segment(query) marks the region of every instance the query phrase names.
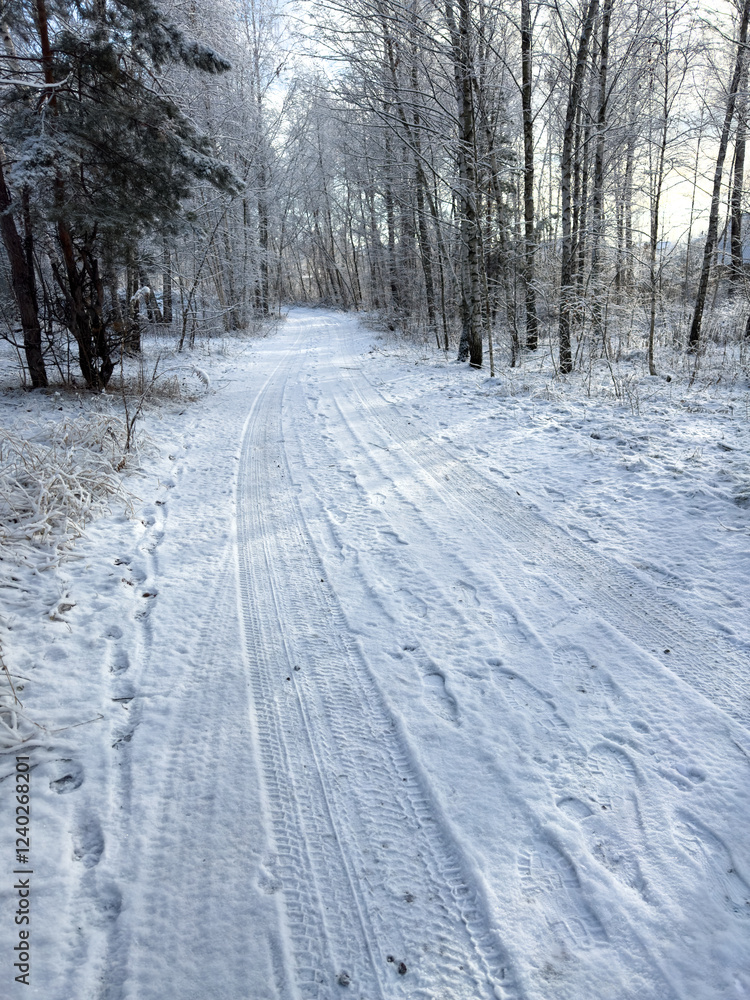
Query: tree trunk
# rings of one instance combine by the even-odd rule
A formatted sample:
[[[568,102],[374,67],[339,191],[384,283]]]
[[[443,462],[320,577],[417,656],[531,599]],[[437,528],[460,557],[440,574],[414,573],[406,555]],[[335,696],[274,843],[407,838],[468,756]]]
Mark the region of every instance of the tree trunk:
[[[471,20],[469,0],[459,0],[459,27],[455,21],[452,3],[446,0],[445,9],[452,40],[452,52],[458,104],[459,130],[459,163],[461,214],[461,238],[463,250],[462,295],[462,331],[458,361],[469,360],[471,367],[482,368],[482,294],[480,238],[476,203],[477,189],[475,154],[475,120],[473,98],[470,35]]]
[[[561,199],[562,231],[562,265],[560,275],[560,371],[564,376],[573,371],[573,358],[570,347],[570,320],[573,285],[574,249],[571,222],[571,178],[576,117],[580,103],[591,35],[599,6],[599,0],[588,0],[582,26],[575,67],[568,97],[568,106],[565,118],[565,130],[563,134]]]
[[[426,216],[425,193],[427,186],[422,160],[421,135],[421,122],[416,105],[413,112],[415,159],[416,208],[420,254],[424,278],[429,332],[435,336],[438,348],[441,348],[436,318],[432,247],[429,238]],[[416,99],[419,83],[417,65],[417,43],[413,26],[411,79],[413,92]],[[416,12],[416,3],[413,10]]]
[[[263,316],[267,316],[269,312],[269,220],[267,182],[267,171],[264,163],[259,171],[259,189],[257,206],[258,216],[258,235],[260,251],[260,270],[259,293],[260,307]]]
[[[602,344],[605,351],[602,311],[603,290],[602,283],[602,253],[604,238],[604,153],[607,112],[607,83],[609,48],[609,31],[613,0],[605,0],[602,17],[599,76],[599,100],[594,175],[593,206],[593,235],[591,265],[591,282],[593,297],[593,324],[595,336]]]
[[[740,84],[740,92],[738,96],[737,122],[732,192],[731,197],[731,266],[729,292],[731,297],[736,297],[744,283],[744,260],[742,238],[742,198],[744,179],[744,167],[746,147],[748,70],[745,66]]]
[[[127,322],[126,317],[122,310],[117,284],[117,279],[115,267],[111,257],[108,254],[105,259],[104,276],[104,283],[109,292],[114,330],[120,340],[124,342],[127,332]]]
[[[141,350],[140,325],[140,300],[136,294],[139,287],[137,268],[134,262],[133,253],[131,249],[128,253],[126,302],[128,320],[124,345],[124,350],[129,354],[138,354]]]
[[[47,387],[48,382],[42,349],[41,326],[39,320],[33,264],[26,252],[11,211],[12,199],[4,177],[3,166],[4,157],[0,148],[0,227],[4,244],[10,264],[12,289],[19,311],[23,333],[26,360],[33,389]]]
[[[109,352],[104,315],[104,291],[97,261],[86,246],[80,250],[81,269],[79,270],[76,250],[71,233],[64,218],[60,216],[57,223],[57,233],[64,264],[64,275],[57,267],[53,266],[56,279],[66,299],[68,326],[78,345],[80,367],[87,387],[97,390],[106,387],[114,368]],[[35,0],[35,10],[42,57],[41,61],[45,82],[49,87],[55,83],[53,51],[50,43],[48,17],[45,0]],[[65,191],[59,173],[54,180],[55,198],[60,211],[65,203]],[[48,105],[55,112],[56,99],[53,92]],[[86,283],[87,274],[89,282],[89,291],[87,296]]]
[[[427,186],[422,159],[421,130],[420,117],[416,102],[412,110],[410,122],[402,97],[399,85],[393,41],[386,18],[383,18],[383,34],[391,81],[399,118],[414,155],[414,172],[416,203],[416,224],[420,257],[424,280],[429,333],[435,336],[438,348],[440,344],[436,318],[432,247],[430,242],[426,220],[425,193]],[[416,3],[412,4],[411,43],[411,64],[410,71],[412,100],[416,101],[419,90],[416,30]]]
[[[661,121],[661,132],[658,150],[658,157],[655,175],[652,179],[652,193],[649,262],[650,297],[649,310],[648,362],[650,375],[656,375],[654,351],[656,308],[658,287],[656,262],[657,254],[661,199],[665,174],[665,165],[668,136],[670,101],[669,89],[670,85],[670,57],[672,30],[668,13],[666,13],[664,30],[664,85]]]
[[[750,15],[750,0],[744,0],[739,35],[735,66],[728,96],[715,171],[709,220],[700,278],[689,336],[688,350],[691,354],[697,351],[700,341],[702,320],[709,280],[711,260],[717,241],[718,218],[723,170],[729,139],[730,130],[745,62],[745,53]]]
[[[631,106],[631,115],[627,143],[623,208],[624,248],[624,265],[622,277],[622,288],[629,289],[633,284],[633,254],[634,250],[633,227],[633,183],[635,163],[635,110]]]
[[[165,242],[163,253],[162,295],[163,303],[163,322],[166,324],[171,324],[173,320],[173,284],[171,258],[170,250]]]
[[[145,301],[147,312],[149,322],[159,324],[164,322],[162,313],[155,295],[151,281],[148,275],[143,271],[139,271],[139,280],[141,288],[148,289],[145,295]]]
[[[71,235],[63,221],[58,221],[57,230],[65,268],[64,274],[53,264],[56,279],[66,299],[67,313],[66,322],[78,346],[81,372],[88,388],[98,390],[105,388],[114,368],[105,334],[103,318],[103,286],[99,277],[97,262],[82,250],[83,269],[79,271],[76,259],[76,252]],[[85,281],[87,271],[91,285],[90,296],[86,295]]]
[[[577,285],[579,258],[578,254],[580,227],[581,197],[581,189],[583,161],[582,151],[585,150],[585,144],[582,120],[583,114],[582,101],[576,116],[575,137],[573,144],[573,160],[572,173],[573,177],[572,190],[572,221],[571,225],[572,253],[572,260],[571,281]],[[573,319],[578,311],[575,307],[573,314]]]
[[[437,203],[437,194],[425,185],[425,196],[427,200],[431,217],[435,231],[435,235],[438,257],[438,269],[440,285],[440,296],[442,328],[444,341],[443,348],[447,353],[450,347],[449,336],[448,310],[446,300],[446,287],[445,270],[447,255]]]
[[[575,67],[569,93],[564,132],[561,165],[562,264],[561,274],[559,329],[559,369],[562,374],[569,374],[573,368],[571,348],[571,312],[573,288],[574,248],[571,221],[571,179],[576,117],[580,103],[588,56],[588,48],[598,9],[598,0],[588,0],[581,31]]]
[[[396,230],[392,181],[392,156],[390,139],[387,133],[385,139],[386,162],[384,200],[386,211],[386,217],[388,240],[388,259],[387,263],[391,296],[391,309],[396,316],[400,315],[402,306],[400,286],[396,258]]]
[[[538,346],[538,324],[534,267],[535,241],[534,170],[534,151],[532,105],[532,36],[530,10],[530,0],[521,0],[522,106],[524,151],[524,225],[525,231],[524,254],[524,272],[526,327],[526,349],[534,351]]]

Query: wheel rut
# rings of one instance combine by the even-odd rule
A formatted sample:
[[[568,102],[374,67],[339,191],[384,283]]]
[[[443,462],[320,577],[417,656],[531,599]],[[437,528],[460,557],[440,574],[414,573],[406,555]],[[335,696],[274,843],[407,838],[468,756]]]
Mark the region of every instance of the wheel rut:
[[[288,958],[297,997],[328,998],[342,994],[369,1000],[402,997],[515,998],[521,995],[502,944],[491,925],[480,887],[474,883],[426,782],[328,583],[303,515],[283,439],[282,413],[285,391],[297,391],[302,356],[291,353],[272,374],[256,400],[246,426],[237,489],[239,594],[267,808],[273,831],[270,867],[286,925]]]
[[[392,441],[403,462],[413,468],[413,496],[434,494],[471,516],[466,528],[480,532],[484,539],[489,531],[505,549],[512,547],[524,561],[543,564],[556,586],[588,602],[596,594],[596,613],[635,643],[652,654],[667,667],[746,728],[750,730],[750,674],[746,652],[692,618],[684,610],[650,589],[624,567],[602,558],[530,510],[508,488],[489,483],[449,446],[433,442],[408,420],[398,420],[398,414],[382,392],[357,368],[350,366],[341,371],[359,412],[375,427],[379,427],[385,440]],[[342,341],[341,351],[352,351]]]

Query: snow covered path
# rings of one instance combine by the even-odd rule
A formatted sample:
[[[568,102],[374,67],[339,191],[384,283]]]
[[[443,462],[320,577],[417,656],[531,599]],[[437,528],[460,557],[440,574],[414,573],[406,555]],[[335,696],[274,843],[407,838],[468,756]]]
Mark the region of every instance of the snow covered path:
[[[621,561],[528,502],[517,487],[484,471],[467,444],[442,433],[457,416],[452,402],[422,413],[417,398],[397,401],[363,357],[373,338],[349,317],[297,309],[276,335],[259,344],[241,378],[217,394],[176,460],[166,502],[146,508],[139,563],[124,559],[148,606],[135,616],[127,666],[113,670],[112,696],[128,703],[109,770],[110,803],[98,821],[77,812],[82,872],[69,914],[62,961],[37,996],[48,998],[287,1000],[312,997],[574,1000],[710,1000],[750,996],[750,676],[746,643],[665,597]]]

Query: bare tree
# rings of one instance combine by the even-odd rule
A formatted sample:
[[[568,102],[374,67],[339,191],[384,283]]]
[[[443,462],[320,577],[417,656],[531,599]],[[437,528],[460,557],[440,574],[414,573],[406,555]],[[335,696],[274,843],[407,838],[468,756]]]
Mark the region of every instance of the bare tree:
[[[589,46],[598,10],[598,0],[586,0],[573,72],[569,90],[563,137],[561,164],[562,259],[560,285],[559,346],[559,369],[562,374],[569,374],[573,369],[573,360],[571,350],[571,314],[572,310],[574,255],[575,246],[573,237],[571,183],[576,119],[580,109],[588,58]]]
[[[727,97],[724,119],[719,145],[714,176],[708,227],[701,271],[689,336],[688,351],[693,352],[698,351],[712,259],[717,242],[719,207],[724,164],[729,141],[730,131],[745,66],[748,26],[750,15],[750,0],[744,0],[742,7],[734,69]]]
[[[532,26],[530,8],[530,0],[521,0],[522,115],[523,119],[524,165],[524,225],[525,229],[524,268],[525,301],[526,313],[526,347],[530,350],[536,350],[538,345],[538,323],[536,299],[534,255],[535,251],[534,165],[534,148],[532,98],[533,69],[532,64]]]

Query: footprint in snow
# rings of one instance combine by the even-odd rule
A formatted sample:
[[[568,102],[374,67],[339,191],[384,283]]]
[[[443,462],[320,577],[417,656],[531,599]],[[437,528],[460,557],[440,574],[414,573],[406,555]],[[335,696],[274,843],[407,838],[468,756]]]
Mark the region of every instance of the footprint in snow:
[[[504,697],[511,707],[521,716],[529,720],[534,728],[538,728],[546,733],[555,734],[563,733],[569,728],[565,719],[559,714],[553,701],[546,695],[514,671],[503,666],[500,660],[492,658],[487,661],[489,666],[493,667],[492,678],[500,688]]]
[[[497,613],[497,626],[501,636],[505,642],[518,645],[528,642],[530,638],[528,633],[522,625],[515,610],[508,608],[502,608]]]
[[[673,833],[678,843],[697,865],[702,869],[705,881],[712,896],[720,900],[731,913],[739,916],[750,917],[750,886],[737,870],[729,848],[722,839],[687,810],[678,810],[675,815]]]
[[[127,652],[119,649],[114,656],[109,668],[111,673],[118,674],[125,673],[130,668],[130,662]]]
[[[105,924],[117,919],[122,909],[122,894],[118,887],[113,883],[108,883],[98,888],[97,892],[96,905],[101,919]]]
[[[161,544],[164,537],[164,531],[158,530],[153,532],[152,537],[146,545],[142,546],[142,550],[151,555],[153,555]]]
[[[639,855],[645,855],[644,830],[638,802],[637,781],[637,770],[625,751],[608,744],[600,744],[592,749],[581,764],[578,779],[579,795],[562,798],[557,804],[560,809],[578,822],[586,838],[590,851],[599,863],[604,865],[615,877],[648,901],[647,883],[639,861]]]
[[[430,711],[453,724],[457,724],[459,714],[456,700],[447,688],[445,676],[438,666],[425,654],[421,651],[416,643],[406,643],[402,647],[403,652],[416,664],[421,676],[424,701]]]
[[[577,798],[570,796],[558,800],[556,804],[558,808],[569,816],[577,820],[587,818],[593,814],[593,809],[584,802]]]
[[[609,675],[605,670],[593,662],[583,647],[569,644],[558,647],[553,653],[553,676],[561,688],[575,696],[575,700],[587,711],[610,712],[612,703],[618,699],[619,691]]]
[[[406,607],[411,614],[421,619],[426,618],[428,613],[428,607],[424,600],[406,588],[400,588],[395,592],[395,597],[400,607]]]
[[[73,856],[76,861],[82,862],[85,868],[91,868],[97,866],[105,849],[104,836],[98,819],[93,814],[82,818],[79,822],[78,828],[74,837],[73,850]]]
[[[409,545],[408,541],[400,537],[396,531],[389,529],[379,528],[378,530],[379,534],[389,541],[391,544],[404,545]]]
[[[526,843],[519,854],[517,864],[522,890],[528,899],[540,902],[549,931],[559,943],[571,949],[584,949],[603,945],[608,942],[607,934],[601,922],[587,901],[574,863],[546,838],[534,838]]]
[[[50,789],[59,794],[67,794],[79,788],[83,782],[84,775],[83,768],[77,762],[70,760],[62,760],[58,762],[60,766],[59,768],[60,776],[50,781]]]
[[[468,606],[472,606],[477,607],[481,606],[481,602],[477,594],[477,588],[468,582],[459,579],[455,582],[462,596],[458,600]]]
[[[659,773],[681,791],[686,792],[691,791],[706,780],[707,776],[706,772],[701,768],[678,761],[673,761],[671,765],[658,767]]]
[[[425,691],[428,696],[428,704],[437,714],[446,720],[455,724],[458,720],[458,711],[456,701],[447,689],[444,675],[440,671],[423,673],[423,683]]]
[[[591,536],[589,532],[573,524],[568,524],[567,528],[570,534],[580,540],[588,543],[597,544],[598,540]]]

